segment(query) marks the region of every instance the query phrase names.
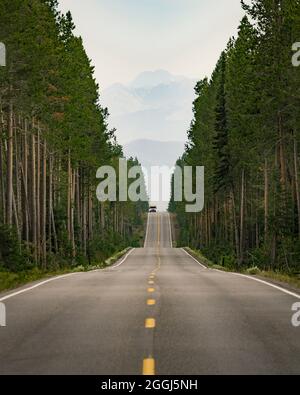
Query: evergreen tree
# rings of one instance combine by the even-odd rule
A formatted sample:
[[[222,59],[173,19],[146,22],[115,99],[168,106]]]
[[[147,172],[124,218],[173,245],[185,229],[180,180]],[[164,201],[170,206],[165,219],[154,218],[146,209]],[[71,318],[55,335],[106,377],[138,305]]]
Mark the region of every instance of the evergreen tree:
[[[231,40],[222,54],[210,81],[206,79],[199,82],[196,88],[197,98],[194,103],[194,118],[189,131],[189,141],[181,165],[205,165],[205,207],[202,213],[195,215],[186,214],[181,203],[171,201],[170,207],[177,215],[181,230],[180,243],[199,248],[213,260],[229,267],[243,264],[290,271],[299,271],[300,206],[299,181],[299,70],[291,65],[292,46],[300,37],[299,21],[300,15],[299,1],[252,0],[242,2],[247,15],[242,19],[237,39]]]
[[[3,268],[14,270],[18,267],[24,268],[24,261],[30,266],[30,262],[44,269],[61,262],[68,265],[75,265],[79,262],[90,263],[103,261],[111,254],[132,244],[139,245],[143,214],[147,209],[147,203],[99,203],[96,198],[96,170],[103,164],[117,166],[118,159],[123,157],[122,149],[116,142],[114,131],[109,130],[107,123],[108,111],[99,105],[99,88],[94,77],[94,69],[85,51],[82,39],[74,35],[75,26],[70,11],[65,16],[59,12],[57,0],[1,0],[0,5],[0,38],[7,47],[7,68],[0,68],[0,109],[1,113],[0,136],[0,238],[14,244],[14,249],[8,254],[2,245],[0,257]],[[23,263],[12,265],[17,249]]]

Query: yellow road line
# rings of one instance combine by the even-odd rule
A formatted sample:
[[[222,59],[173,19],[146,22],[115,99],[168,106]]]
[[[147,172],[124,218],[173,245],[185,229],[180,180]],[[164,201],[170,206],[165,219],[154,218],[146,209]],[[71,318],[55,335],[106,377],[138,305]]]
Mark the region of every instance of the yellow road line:
[[[160,269],[161,265],[160,252],[160,238],[161,234],[160,223],[160,216],[158,213],[157,218],[157,257],[158,259],[156,268],[152,272],[149,278],[148,285],[154,285],[154,281],[156,274],[156,272]],[[143,375],[155,375],[155,362],[154,358],[150,357],[143,360]],[[145,321],[145,329],[154,329],[156,326],[156,322],[155,318],[147,318]],[[156,299],[147,299],[147,306],[154,306],[156,303]],[[155,293],[155,288],[150,286],[148,289],[148,293]]]
[[[154,318],[147,318],[145,322],[145,328],[150,329],[154,329],[156,325],[156,322]]]
[[[148,299],[147,301],[147,305],[150,306],[154,306],[156,304],[156,300],[154,299]]]
[[[143,364],[143,375],[149,375],[147,376],[154,375],[155,375],[155,360],[152,358],[146,358],[148,359],[144,359]]]

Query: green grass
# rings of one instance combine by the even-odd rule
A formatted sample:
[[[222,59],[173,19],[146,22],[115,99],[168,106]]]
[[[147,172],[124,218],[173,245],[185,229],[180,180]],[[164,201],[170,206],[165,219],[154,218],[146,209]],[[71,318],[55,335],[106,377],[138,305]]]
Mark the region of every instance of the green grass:
[[[19,272],[15,273],[4,271],[0,271],[0,292],[10,290],[20,286],[25,285],[32,282],[60,275],[77,272],[87,272],[93,270],[103,269],[112,265],[115,263],[131,249],[129,248],[116,254],[104,262],[96,265],[86,267],[82,266],[78,266],[74,268],[57,270],[53,271],[44,271],[37,268],[29,271]]]
[[[199,262],[205,265],[206,266],[211,267],[215,266],[212,262],[205,257],[199,250],[194,250],[189,247],[185,247],[184,249],[194,257],[199,260]]]
[[[276,281],[288,284],[292,286],[300,289],[300,278],[296,276],[293,276],[288,274],[275,272],[273,271],[261,271],[259,274],[260,276]]]
[[[255,276],[256,275],[268,279],[289,285],[300,289],[300,278],[297,276],[285,273],[276,272],[272,271],[262,271],[257,267],[251,267],[238,272],[243,274]],[[215,264],[206,258],[200,251],[196,250],[186,247],[185,249],[201,263],[210,268],[220,270],[227,272],[237,272],[225,267]]]
[[[46,272],[38,269],[34,269],[34,270],[22,272],[15,273],[7,272],[0,272],[0,292],[5,290],[9,290],[28,283],[36,281],[42,279],[49,278],[54,276],[63,274],[71,272],[71,270],[65,270],[49,272]]]
[[[231,270],[227,268],[220,265],[215,264],[204,256],[199,250],[194,250],[189,247],[185,247],[184,249],[188,252],[201,263],[209,268],[223,271],[228,272]]]
[[[251,275],[256,275],[261,274],[261,270],[256,266],[255,267],[251,267],[247,269],[246,270],[246,274]]]

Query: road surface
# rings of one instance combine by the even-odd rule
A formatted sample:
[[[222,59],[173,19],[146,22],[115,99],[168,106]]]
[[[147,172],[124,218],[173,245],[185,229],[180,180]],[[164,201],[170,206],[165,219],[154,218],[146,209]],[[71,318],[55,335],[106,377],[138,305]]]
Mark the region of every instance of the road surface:
[[[177,375],[196,374],[300,374],[300,329],[291,324],[293,304],[300,301],[296,296],[248,278],[207,269],[199,264],[182,250],[172,248],[169,214],[151,214],[149,218],[145,248],[133,250],[125,259],[107,270],[76,274],[37,284],[36,288],[25,287],[15,292],[1,295],[0,299],[7,307],[7,326],[0,329],[0,374],[110,374],[114,375],[137,374]]]

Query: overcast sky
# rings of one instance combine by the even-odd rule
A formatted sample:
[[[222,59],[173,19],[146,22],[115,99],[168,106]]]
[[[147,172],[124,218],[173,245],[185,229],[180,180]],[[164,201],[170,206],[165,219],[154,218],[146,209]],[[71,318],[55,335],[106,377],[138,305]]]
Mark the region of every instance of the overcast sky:
[[[95,72],[101,91],[115,83],[127,85],[141,73],[145,71],[166,70],[175,75],[179,75],[197,80],[210,76],[221,53],[225,48],[230,37],[236,34],[238,26],[243,14],[239,0],[60,0],[61,10],[65,12],[71,10],[77,29],[76,33],[83,37],[85,48],[95,67]],[[112,95],[109,106],[111,128],[117,126],[117,138],[123,145],[133,140],[134,148],[130,155],[137,156],[145,166],[144,159],[148,158],[148,165],[158,165],[156,152],[161,145],[159,141],[186,141],[186,132],[192,118],[193,83],[190,88],[191,98],[187,108],[181,93],[174,93],[178,102],[173,110],[177,119],[182,119],[182,113],[186,115],[182,123],[170,121],[170,107],[175,98],[167,96],[171,104],[165,103],[166,111],[159,111],[155,108],[136,111],[136,92],[118,92]],[[170,162],[175,164],[179,154],[171,143],[163,145],[165,151],[161,156],[170,158]],[[116,115],[119,107],[128,109],[119,119]],[[167,209],[167,202],[158,202],[159,210]],[[169,197],[170,181],[162,187]],[[104,92],[101,104],[107,105]],[[152,142],[136,139],[146,139],[157,140]]]
[[[83,37],[85,46],[88,54],[96,68],[96,78],[102,89],[116,82],[127,83],[133,79],[141,72],[148,70],[164,69],[174,74],[200,79],[206,75],[210,75],[221,52],[225,47],[230,36],[236,34],[237,28],[243,14],[240,4],[240,0],[73,0],[60,0],[61,11],[71,10],[77,29],[77,33]]]

